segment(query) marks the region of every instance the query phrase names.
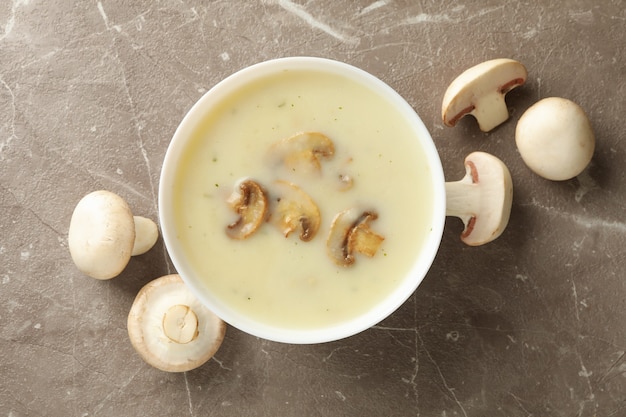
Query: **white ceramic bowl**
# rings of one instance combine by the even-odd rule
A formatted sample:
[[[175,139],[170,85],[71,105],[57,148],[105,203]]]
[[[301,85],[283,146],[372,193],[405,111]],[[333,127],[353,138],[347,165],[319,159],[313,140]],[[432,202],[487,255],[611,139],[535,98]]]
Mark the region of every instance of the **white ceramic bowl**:
[[[443,231],[446,208],[444,177],[440,159],[430,135],[420,118],[409,104],[389,86],[374,76],[351,65],[327,59],[308,57],[292,57],[266,61],[243,69],[220,82],[209,91],[191,108],[178,127],[168,148],[162,168],[159,190],[159,215],[164,241],[172,261],[178,272],[199,300],[229,324],[251,335],[274,341],[298,344],[321,343],[345,338],[372,327],[390,315],[407,300],[416,289],[428,271],[436,255]],[[315,70],[349,77],[386,99],[404,119],[408,120],[414,131],[414,139],[420,143],[430,165],[433,193],[430,208],[432,212],[432,232],[428,235],[421,251],[416,254],[409,273],[400,280],[396,288],[376,305],[358,317],[326,328],[306,329],[282,328],[266,324],[239,312],[211,292],[187,257],[177,237],[176,223],[173,219],[174,207],[175,172],[190,137],[201,121],[233,91],[262,77],[278,73],[287,70]]]

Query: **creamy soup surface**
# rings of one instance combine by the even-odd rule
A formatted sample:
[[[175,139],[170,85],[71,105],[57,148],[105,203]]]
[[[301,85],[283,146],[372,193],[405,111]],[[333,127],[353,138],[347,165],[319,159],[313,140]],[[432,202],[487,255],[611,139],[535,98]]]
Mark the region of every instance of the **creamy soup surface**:
[[[419,251],[431,229],[432,181],[428,163],[411,126],[389,103],[364,86],[342,76],[310,71],[287,71],[254,82],[234,93],[198,125],[178,164],[174,189],[176,234],[184,249],[187,260],[215,296],[237,311],[267,325],[285,328],[311,329],[327,327],[352,319],[366,311],[389,295],[412,267]],[[246,178],[252,179],[265,187],[271,199],[272,185],[277,179],[292,182],[306,192],[318,206],[321,214],[321,225],[315,237],[307,242],[301,240],[297,231],[286,237],[270,223],[264,223],[249,239],[237,240],[227,236],[226,227],[238,218],[227,202],[238,182]],[[332,220],[337,213],[354,207],[377,212],[378,216],[370,228],[385,239],[372,258],[357,253],[355,263],[348,267],[336,265],[327,254],[326,242]],[[299,132],[321,132],[334,142],[335,152],[331,159],[321,161],[319,173],[294,172],[275,162],[270,151],[272,145]],[[351,178],[351,186],[346,190],[339,178]]]

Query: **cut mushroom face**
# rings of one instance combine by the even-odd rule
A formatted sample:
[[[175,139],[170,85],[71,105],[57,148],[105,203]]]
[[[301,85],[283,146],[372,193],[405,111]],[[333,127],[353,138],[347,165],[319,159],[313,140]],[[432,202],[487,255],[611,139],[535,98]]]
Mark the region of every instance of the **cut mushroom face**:
[[[184,372],[197,368],[209,360],[218,350],[225,336],[226,326],[223,321],[198,301],[181,279],[179,275],[173,274],[156,279],[147,284],[139,291],[129,313],[127,324],[131,344],[144,361],[158,369],[169,372]]]
[[[572,101],[557,97],[551,97],[539,101],[529,108],[519,119],[516,129],[516,143],[522,159],[531,170],[541,177],[556,181],[568,180],[580,174],[591,161],[595,147],[595,139],[591,124],[582,108]]]
[[[500,236],[508,224],[512,203],[513,188],[510,173],[505,164],[495,156],[482,152],[473,152],[465,158],[466,175],[462,180],[455,182],[447,182],[445,185],[447,197],[447,206],[446,215],[459,217],[463,221],[465,228],[461,235],[461,240],[469,246],[478,246],[489,242]]]
[[[300,174],[320,173],[321,169],[321,161],[332,158],[335,151],[333,142],[325,135],[319,132],[302,132],[280,141],[273,145],[270,150],[270,157],[276,160],[281,161],[288,170]]]
[[[74,209],[70,223],[68,234],[68,245],[72,259],[80,271],[91,277],[103,280],[112,278],[120,274],[129,262],[131,256],[142,254],[148,251],[155,243],[158,238],[158,230],[156,225],[152,220],[142,217],[134,217],[128,205],[120,196],[108,191],[100,190],[91,193],[82,198]]]
[[[463,117],[469,113],[477,119],[480,128],[483,132],[488,132],[508,119],[509,115],[505,100],[505,94],[516,87],[524,84],[527,78],[527,70],[522,64],[515,60],[502,58],[487,61],[470,68],[457,77],[450,85],[444,95],[442,106],[442,118],[445,125],[452,127]]]
[[[227,226],[226,232],[229,237],[235,239],[246,239],[255,233],[268,216],[268,202],[266,194],[262,187],[255,181],[247,179],[240,182],[227,201],[230,206],[239,216],[237,220]]]
[[[377,213],[370,211],[363,211],[353,208],[341,212],[334,218],[331,227],[327,240],[327,251],[329,256],[337,265],[346,267],[354,264],[356,257],[356,253],[360,253],[369,257],[373,257],[384,240],[384,237],[371,230],[370,223],[378,218]]]
[[[298,230],[301,241],[309,241],[315,237],[320,226],[321,220],[321,215],[318,207],[309,195],[296,185],[287,181],[279,180],[274,183],[274,188],[273,188],[276,205],[272,213],[271,222],[287,237],[293,232]]]

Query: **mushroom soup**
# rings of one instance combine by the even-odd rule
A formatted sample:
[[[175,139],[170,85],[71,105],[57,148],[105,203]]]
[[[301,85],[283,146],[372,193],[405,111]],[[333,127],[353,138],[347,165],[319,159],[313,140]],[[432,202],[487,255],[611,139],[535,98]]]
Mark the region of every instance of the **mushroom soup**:
[[[291,70],[254,81],[231,94],[198,124],[177,164],[173,194],[176,237],[184,250],[185,260],[220,302],[267,325],[285,328],[311,329],[331,326],[357,317],[385,299],[410,272],[418,253],[431,232],[433,182],[428,162],[410,122],[384,98],[363,85],[341,75],[305,70]],[[336,240],[337,230],[354,212],[358,215],[348,222],[362,232],[349,244],[347,235]],[[261,204],[246,214],[242,209]],[[240,222],[249,222],[250,229],[242,226]],[[349,247],[353,242],[356,248],[352,254]]]

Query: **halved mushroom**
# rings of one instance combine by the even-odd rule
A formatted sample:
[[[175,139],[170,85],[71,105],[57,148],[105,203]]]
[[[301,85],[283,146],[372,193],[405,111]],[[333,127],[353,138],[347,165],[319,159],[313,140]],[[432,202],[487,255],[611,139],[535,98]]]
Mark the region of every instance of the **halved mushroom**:
[[[144,286],[137,295],[129,312],[127,323],[128,334],[132,345],[144,361],[158,369],[169,372],[184,372],[199,367],[210,359],[219,348],[225,336],[226,326],[224,322],[197,300],[177,273],[155,279]]]
[[[104,190],[100,190],[89,193],[80,200],[74,209],[70,222],[68,234],[68,245],[72,259],[79,270],[85,274],[94,278],[103,280],[110,279],[120,274],[126,266],[132,256],[141,255],[153,247],[158,238],[158,229],[155,222],[147,218],[133,215],[128,205],[123,198],[114,193]]]
[[[299,237],[303,241],[309,241],[314,238],[320,226],[321,220],[321,215],[318,207],[309,195],[296,185],[290,182],[282,180],[278,180],[274,183],[273,196],[275,197],[276,205],[272,212],[271,221],[281,232],[287,238],[295,229],[300,231]]]
[[[455,182],[446,182],[445,186],[447,197],[446,215],[459,217],[463,222],[465,227],[460,239],[469,246],[478,246],[489,242],[500,236],[508,224],[512,203],[513,187],[509,170],[501,160],[490,154],[483,152],[473,152],[465,158],[466,175],[462,180]]]
[[[256,182],[249,179],[245,179],[239,183],[227,201],[230,206],[239,216],[237,220],[227,226],[226,232],[229,237],[235,239],[246,239],[255,233],[268,216],[268,200],[265,192],[261,186]]]
[[[282,162],[289,171],[301,174],[319,173],[321,170],[321,161],[325,159],[330,159],[334,154],[335,149],[332,140],[325,135],[319,132],[301,132],[275,143],[270,150],[270,156]]]
[[[470,68],[465,71],[452,82],[445,93],[442,104],[442,118],[445,125],[452,127],[463,117],[469,113],[477,119],[480,128],[483,132],[488,132],[508,119],[509,115],[505,100],[505,94],[516,87],[524,84],[527,78],[527,70],[520,62],[510,59],[501,58],[487,61]]]
[[[327,251],[329,256],[337,265],[346,267],[351,265],[356,261],[355,253],[360,253],[369,257],[373,257],[384,240],[384,237],[371,230],[370,223],[378,218],[378,213],[371,211],[361,211],[355,208],[351,208],[338,213],[333,220],[327,240]]]

